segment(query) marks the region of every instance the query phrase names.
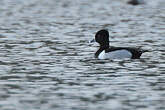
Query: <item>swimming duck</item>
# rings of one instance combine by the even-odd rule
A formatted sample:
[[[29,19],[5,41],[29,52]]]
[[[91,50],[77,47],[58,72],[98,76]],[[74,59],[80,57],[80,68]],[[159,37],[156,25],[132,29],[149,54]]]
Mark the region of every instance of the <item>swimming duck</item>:
[[[109,32],[107,30],[103,29],[103,30],[98,31],[95,36],[95,40],[94,38],[91,42],[97,41],[95,42],[99,43],[100,47],[99,48],[95,54],[95,57],[99,59],[121,59],[126,58],[135,59],[139,59],[142,54],[142,53],[147,52],[147,50],[143,50],[139,48],[127,47],[114,47],[109,45]]]

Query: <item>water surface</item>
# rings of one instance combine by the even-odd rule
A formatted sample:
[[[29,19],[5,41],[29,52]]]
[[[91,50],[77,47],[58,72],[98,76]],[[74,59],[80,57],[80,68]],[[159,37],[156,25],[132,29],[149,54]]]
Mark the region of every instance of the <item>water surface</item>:
[[[47,1],[41,0],[1,0],[0,15],[0,109],[3,110],[165,110],[165,52],[165,15],[164,0],[149,0],[145,5],[133,6],[126,4],[127,0],[104,0],[100,1],[92,0],[51,0]],[[110,33],[110,45],[117,46],[126,46],[141,47],[150,50],[150,52],[143,54],[142,59],[131,60],[127,59],[123,60],[98,60],[94,58],[94,54],[98,47],[98,44],[89,44],[88,41],[94,38],[95,33],[102,28],[108,29]]]

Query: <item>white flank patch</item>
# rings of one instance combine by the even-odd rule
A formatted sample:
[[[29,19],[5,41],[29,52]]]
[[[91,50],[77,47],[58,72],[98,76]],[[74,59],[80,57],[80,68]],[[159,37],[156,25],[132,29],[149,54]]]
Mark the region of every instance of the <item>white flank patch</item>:
[[[105,53],[105,50],[101,52],[98,57],[100,59],[118,59],[131,58],[132,56],[131,52],[130,52],[126,50],[118,50],[107,53]]]

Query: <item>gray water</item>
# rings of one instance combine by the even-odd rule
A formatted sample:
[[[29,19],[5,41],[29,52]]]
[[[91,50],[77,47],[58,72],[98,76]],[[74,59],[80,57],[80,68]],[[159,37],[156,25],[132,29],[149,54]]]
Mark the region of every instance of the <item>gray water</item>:
[[[147,0],[146,4],[137,6],[133,6],[126,4],[127,0],[0,0],[0,15],[0,110],[165,110],[165,0]],[[125,46],[140,47],[151,51],[142,55],[141,59],[131,60],[127,59],[121,60],[99,60],[94,58],[94,54],[98,48],[98,44],[89,44],[88,41],[94,38],[95,33],[99,30],[104,28],[108,29],[110,33],[110,45],[117,46]]]

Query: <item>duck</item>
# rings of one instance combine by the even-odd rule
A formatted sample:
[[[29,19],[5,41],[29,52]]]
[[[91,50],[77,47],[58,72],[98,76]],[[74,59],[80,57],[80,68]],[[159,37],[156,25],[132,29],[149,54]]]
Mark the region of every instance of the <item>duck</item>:
[[[109,43],[109,34],[108,30],[104,29],[100,30],[95,34],[95,39],[94,39],[89,42],[96,42],[98,43],[100,47],[99,48],[96,52],[95,54],[95,58],[102,59],[122,59],[126,58],[133,59],[140,59],[141,55],[146,52],[148,52],[148,50],[144,50],[140,48],[130,47],[118,47],[110,46]]]
[[[144,4],[145,3],[144,0],[131,0],[127,2],[128,4],[135,5]]]

